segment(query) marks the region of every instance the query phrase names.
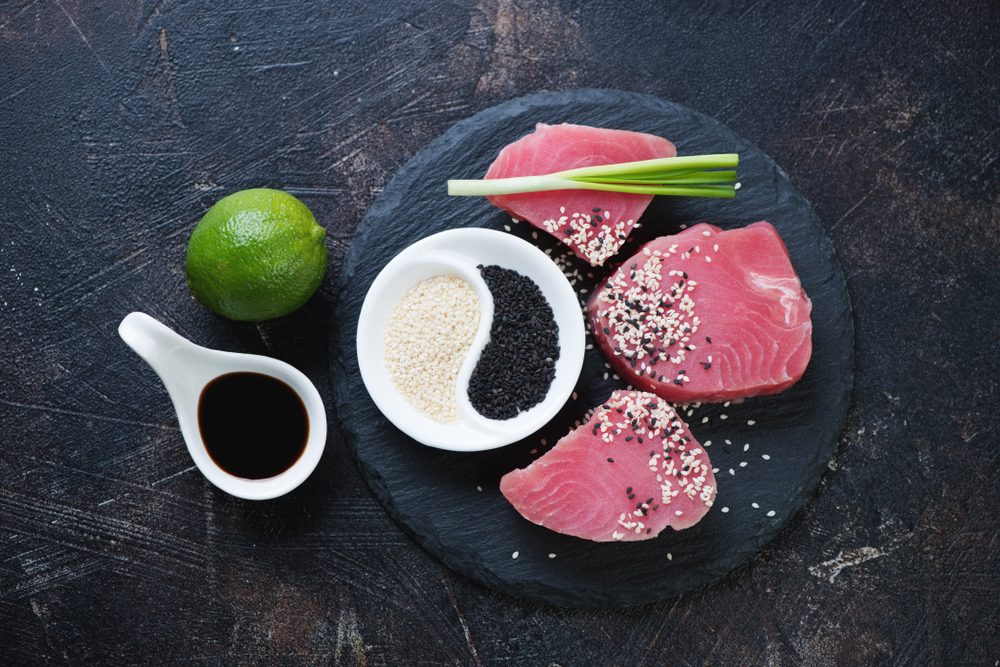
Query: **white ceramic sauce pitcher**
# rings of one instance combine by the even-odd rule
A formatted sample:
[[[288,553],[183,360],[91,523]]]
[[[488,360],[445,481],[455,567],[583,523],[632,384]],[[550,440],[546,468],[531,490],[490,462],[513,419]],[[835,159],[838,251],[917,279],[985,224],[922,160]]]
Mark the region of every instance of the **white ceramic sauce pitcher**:
[[[269,357],[209,349],[192,343],[152,317],[140,312],[133,312],[124,318],[118,329],[121,338],[152,367],[164,384],[173,403],[188,451],[197,467],[208,480],[226,493],[249,500],[263,500],[281,496],[299,486],[314,470],[325,448],[327,429],[325,410],[317,389],[305,375],[287,363]],[[209,455],[201,435],[198,419],[198,404],[203,389],[212,380],[222,375],[235,372],[248,372],[265,374],[284,382],[303,400],[309,423],[308,439],[302,454],[291,467],[276,476],[263,479],[250,479],[234,476],[218,466]]]

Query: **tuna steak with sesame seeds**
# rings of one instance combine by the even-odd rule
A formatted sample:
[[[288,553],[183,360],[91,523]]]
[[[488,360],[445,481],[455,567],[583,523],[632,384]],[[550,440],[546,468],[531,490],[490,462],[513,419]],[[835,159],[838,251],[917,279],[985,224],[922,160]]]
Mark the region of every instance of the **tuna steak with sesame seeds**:
[[[588,319],[602,351],[617,373],[629,384],[675,402],[716,402],[782,392],[800,379],[808,365],[812,349],[811,304],[793,268],[786,247],[773,226],[763,220],[742,228],[725,231],[708,224],[698,224],[676,235],[656,238],[627,260],[592,295],[587,306]]]
[[[652,199],[652,195],[584,190],[560,190],[542,192],[488,196],[491,203],[551,234],[564,243],[576,254],[597,267],[616,254]],[[504,147],[487,171],[486,179],[541,175],[575,168],[676,156],[676,149],[670,141],[650,134],[569,124],[549,125],[538,123],[534,132]]]
[[[557,532],[597,542],[635,541],[653,538],[668,526],[678,531],[693,526],[708,512],[716,496],[715,480],[707,453],[693,437],[684,422],[664,400],[652,394],[633,390],[619,390],[593,412],[588,421],[565,436],[549,451],[526,468],[515,470],[501,477],[500,491],[525,519]]]

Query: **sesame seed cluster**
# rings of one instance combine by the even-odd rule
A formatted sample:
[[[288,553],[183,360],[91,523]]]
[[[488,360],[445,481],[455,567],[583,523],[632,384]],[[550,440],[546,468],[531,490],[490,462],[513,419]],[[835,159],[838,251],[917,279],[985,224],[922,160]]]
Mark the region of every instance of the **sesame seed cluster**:
[[[695,291],[698,283],[690,278],[685,270],[671,269],[664,275],[666,259],[677,256],[684,261],[702,253],[700,244],[680,252],[677,243],[664,250],[651,250],[647,245],[642,252],[645,259],[620,268],[605,284],[598,296],[594,326],[601,328],[611,343],[614,356],[624,358],[637,377],[647,376],[653,381],[670,382],[682,386],[691,380],[685,369],[663,372],[657,365],[668,362],[675,365],[683,363],[697,347],[692,341],[702,322],[696,313]],[[703,257],[707,263],[712,257],[706,253]],[[710,360],[703,365],[707,370],[711,364]]]
[[[477,332],[480,316],[480,303],[475,291],[466,281],[455,275],[440,275],[423,280],[408,290],[394,307],[388,319],[384,336],[384,360],[392,382],[405,399],[435,421],[446,423],[457,421],[456,382],[459,370]]]
[[[567,215],[565,207],[560,207],[560,217],[544,220],[542,224],[544,229],[570,247],[593,266],[599,266],[616,254],[624,243],[635,220],[622,220],[612,223],[610,211],[595,208],[588,212],[575,212]]]
[[[493,298],[494,312],[489,341],[483,350],[469,382],[468,395],[473,408],[487,418],[503,420],[513,418],[544,400],[555,376],[555,366],[560,354],[557,325],[552,308],[536,283],[528,277],[513,270],[494,265],[485,266],[479,268]]]
[[[704,450],[700,447],[688,448],[691,438],[686,434],[687,426],[668,403],[652,394],[634,391],[615,391],[609,400],[595,411],[591,435],[600,437],[604,442],[650,448],[648,466],[660,487],[660,495],[637,502],[633,510],[619,514],[617,523],[622,529],[640,534],[647,529],[643,520],[650,512],[667,510],[666,506],[681,494],[692,500],[697,499],[710,508],[714,500],[714,485],[706,483],[710,469],[706,464],[707,457],[702,457]],[[630,485],[624,490],[630,502],[637,497]],[[612,539],[621,540],[626,534],[617,530],[612,533]],[[681,516],[684,510],[674,510],[675,516]],[[608,457],[608,463],[614,463],[613,457]]]

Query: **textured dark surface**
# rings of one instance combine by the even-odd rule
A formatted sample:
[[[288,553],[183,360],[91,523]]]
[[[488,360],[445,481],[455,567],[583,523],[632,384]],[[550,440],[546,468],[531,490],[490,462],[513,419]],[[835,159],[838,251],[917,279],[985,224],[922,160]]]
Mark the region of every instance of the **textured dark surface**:
[[[453,664],[994,664],[1000,657],[999,465],[1000,241],[998,129],[1000,11],[994,2],[739,2],[664,9],[660,2],[284,2],[258,6],[167,0],[128,2],[0,1],[0,637],[4,664],[41,662]],[[218,494],[191,468],[163,389],[114,333],[122,314],[142,307],[203,344],[274,355],[297,365],[325,392],[333,281],[354,228],[385,182],[410,156],[456,121],[506,99],[540,90],[619,86],[672,99],[716,117],[773,156],[816,209],[843,263],[856,315],[857,379],[847,429],[818,490],[784,532],[755,558],[714,585],[665,604],[622,612],[565,612],[523,603],[482,588],[433,561],[398,529],[369,492],[335,433],[317,473],[296,495],[265,504],[248,504]],[[289,318],[259,326],[221,321],[189,299],[182,280],[183,249],[194,222],[217,198],[237,188],[280,185],[303,198],[330,232],[331,270],[319,296]]]
[[[333,381],[336,410],[363,472],[389,510],[421,544],[451,567],[499,590],[533,600],[572,606],[622,606],[661,601],[708,583],[745,561],[777,534],[811,494],[834,451],[846,413],[852,381],[853,327],[844,277],[825,232],[809,204],[767,156],[715,120],[677,104],[634,93],[590,89],[538,94],[495,106],[455,125],[401,168],[365,215],[343,264],[334,315]],[[441,185],[448,177],[481,175],[501,148],[532,130],[536,122],[556,123],[562,121],[640,131],[673,139],[681,155],[739,152],[742,187],[735,200],[660,198],[651,205],[615,261],[627,261],[644,242],[706,219],[727,229],[765,218],[779,230],[813,307],[813,355],[803,380],[779,396],[753,399],[732,406],[705,406],[684,415],[719,471],[717,506],[695,527],[642,543],[598,544],[553,533],[520,518],[499,492],[499,477],[536,459],[624,382],[616,382],[596,345],[587,354],[574,399],[541,431],[509,448],[469,455],[421,448],[384,418],[368,395],[355,389],[362,382],[354,347],[358,318],[369,287],[383,267],[406,246],[435,232],[468,225],[512,229],[509,215],[489,205],[484,198],[449,198]],[[582,302],[612,268],[593,270],[553,238],[521,223],[511,232],[532,239],[565,265]],[[432,219],[407,216],[410,209],[436,211]]]

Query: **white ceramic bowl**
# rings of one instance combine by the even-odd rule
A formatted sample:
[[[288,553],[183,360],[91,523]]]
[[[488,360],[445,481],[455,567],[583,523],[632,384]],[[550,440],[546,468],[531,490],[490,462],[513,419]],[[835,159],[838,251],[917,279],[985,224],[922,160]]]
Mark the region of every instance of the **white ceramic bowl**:
[[[152,367],[162,380],[174,405],[183,437],[193,461],[204,476],[218,488],[236,497],[251,500],[265,500],[284,495],[300,485],[315,469],[324,450],[327,432],[326,413],[318,390],[305,375],[285,362],[268,357],[209,349],[192,343],[145,313],[132,312],[119,324],[119,333],[123,340]],[[203,388],[215,378],[230,372],[253,372],[268,375],[287,384],[303,401],[309,419],[309,433],[303,453],[289,468],[274,477],[261,479],[247,479],[231,475],[213,461],[202,438],[198,418],[198,405]]]
[[[464,228],[441,232],[414,243],[390,261],[373,282],[363,304],[357,329],[357,354],[364,384],[380,411],[399,429],[417,441],[432,447],[454,451],[479,451],[497,448],[522,439],[544,426],[568,400],[581,372],[585,346],[585,330],[582,312],[575,292],[562,272],[548,256],[532,244],[503,232],[478,228]],[[432,420],[407,401],[394,387],[384,361],[384,334],[387,321],[395,305],[406,291],[422,280],[440,274],[457,274],[471,285],[479,297],[481,311],[479,328],[458,376],[455,389],[459,415],[458,422],[445,424]],[[496,265],[519,272],[535,282],[552,308],[558,329],[560,353],[555,368],[555,376],[544,401],[508,420],[494,420],[483,417],[470,404],[467,393],[469,379],[488,340],[493,314],[493,299],[478,270],[477,265]]]

